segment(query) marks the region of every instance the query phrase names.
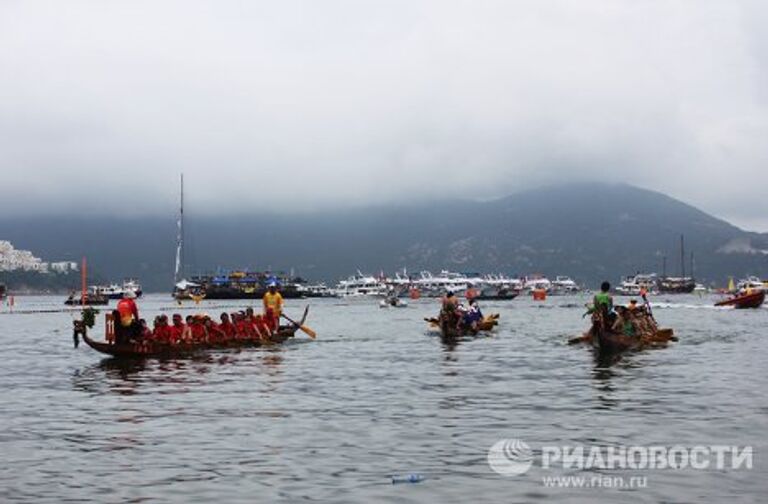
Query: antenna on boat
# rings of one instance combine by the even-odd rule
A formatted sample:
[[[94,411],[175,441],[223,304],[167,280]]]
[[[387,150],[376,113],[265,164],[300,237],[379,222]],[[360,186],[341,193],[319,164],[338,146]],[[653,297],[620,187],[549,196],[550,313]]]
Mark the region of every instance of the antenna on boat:
[[[183,213],[184,201],[184,184],[183,173],[180,174],[180,207],[179,216],[177,224],[177,245],[174,278],[174,285],[180,281],[180,274],[183,273],[183,263],[184,259],[183,255],[184,217]]]
[[[87,292],[87,263],[86,258],[84,255],[82,259],[81,274],[81,306],[84,307],[86,302]]]

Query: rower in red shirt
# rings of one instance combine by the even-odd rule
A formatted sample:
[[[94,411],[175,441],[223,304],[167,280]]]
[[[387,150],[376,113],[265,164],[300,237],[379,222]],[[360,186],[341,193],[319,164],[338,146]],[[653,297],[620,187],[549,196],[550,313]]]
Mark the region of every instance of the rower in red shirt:
[[[169,329],[169,342],[172,344],[177,344],[181,341],[185,331],[186,327],[185,323],[184,323],[180,314],[175,314],[172,316],[173,324]]]
[[[225,341],[234,340],[236,337],[236,327],[231,321],[230,316],[226,313],[222,313],[220,316],[221,323],[219,324],[219,328],[223,331],[224,335],[223,338]]]
[[[207,342],[207,332],[203,320],[203,316],[199,315],[194,318],[190,327],[191,329],[191,334],[192,342],[197,344]]]
[[[167,344],[171,343],[171,336],[172,328],[168,324],[168,320],[167,315],[158,315],[155,320],[152,339],[158,343]]]
[[[236,338],[234,339],[241,340],[247,339],[248,335],[247,325],[244,319],[244,315],[241,313],[237,313],[235,316],[234,326],[235,324]]]
[[[206,316],[204,323],[205,328],[207,333],[207,341],[214,344],[223,341],[226,336],[224,332],[211,318]]]
[[[268,340],[271,335],[272,335],[272,331],[268,322],[265,317],[258,315],[255,318],[255,325],[256,329],[259,334],[260,339],[264,340]]]

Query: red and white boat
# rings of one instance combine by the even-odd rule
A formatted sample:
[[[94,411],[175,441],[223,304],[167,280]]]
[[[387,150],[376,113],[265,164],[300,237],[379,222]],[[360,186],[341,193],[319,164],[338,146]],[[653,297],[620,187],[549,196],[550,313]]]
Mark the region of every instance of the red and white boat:
[[[732,306],[737,309],[754,308],[759,308],[764,303],[766,295],[766,291],[762,289],[759,289],[748,293],[746,292],[738,294],[731,298],[716,303],[715,306]]]

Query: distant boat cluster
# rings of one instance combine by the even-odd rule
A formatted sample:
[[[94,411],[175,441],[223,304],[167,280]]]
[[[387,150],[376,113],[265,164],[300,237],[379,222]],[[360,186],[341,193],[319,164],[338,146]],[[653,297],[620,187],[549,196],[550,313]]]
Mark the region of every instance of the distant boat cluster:
[[[372,296],[377,297],[442,297],[449,291],[479,299],[513,299],[520,295],[537,291],[552,295],[577,293],[583,290],[568,276],[557,276],[555,280],[550,280],[541,274],[521,277],[509,277],[502,274],[472,274],[452,272],[444,270],[437,274],[422,270],[418,275],[411,276],[406,273],[397,273],[393,276],[377,275],[366,275],[360,272],[342,281],[334,288],[328,288],[321,285],[309,286],[314,292],[322,291],[327,296],[346,297]]]
[[[568,276],[557,276],[553,281],[541,275],[510,277],[500,274],[473,274],[459,273],[443,270],[437,275],[425,270],[414,276],[408,275],[405,271],[392,276],[357,273],[331,287],[323,283],[311,283],[301,278],[290,275],[261,272],[237,271],[205,276],[196,276],[177,284],[173,295],[178,299],[260,299],[266,291],[269,283],[273,281],[279,284],[282,295],[287,298],[339,297],[343,298],[360,297],[402,298],[441,297],[449,291],[481,299],[513,299],[521,294],[539,292],[551,295],[578,293],[583,289]]]

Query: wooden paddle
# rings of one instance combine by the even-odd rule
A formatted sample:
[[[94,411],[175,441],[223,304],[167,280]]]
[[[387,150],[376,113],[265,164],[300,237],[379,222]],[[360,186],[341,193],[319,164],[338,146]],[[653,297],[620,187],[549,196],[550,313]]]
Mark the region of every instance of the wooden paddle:
[[[568,345],[572,345],[589,342],[591,339],[591,335],[587,334],[581,336],[572,338],[568,340]]]
[[[316,332],[304,324],[308,311],[308,307],[307,307],[302,318],[301,322],[297,322],[293,320],[286,315],[281,313],[281,316],[296,326],[302,331],[306,334],[312,339],[315,339],[317,335]]]
[[[651,318],[654,319],[650,303],[645,292],[643,292],[642,295],[642,299],[643,299],[648,310],[648,312]]]

